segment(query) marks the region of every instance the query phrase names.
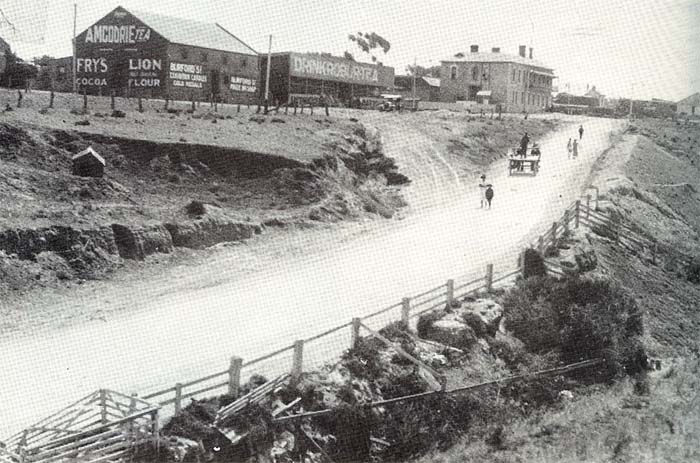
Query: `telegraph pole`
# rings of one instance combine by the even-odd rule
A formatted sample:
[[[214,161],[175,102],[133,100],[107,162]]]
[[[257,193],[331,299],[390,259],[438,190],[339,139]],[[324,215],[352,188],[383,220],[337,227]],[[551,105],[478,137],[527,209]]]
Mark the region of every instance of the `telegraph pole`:
[[[269,37],[269,44],[267,60],[266,73],[265,93],[265,97],[266,107],[269,100],[269,86],[270,74],[271,58],[272,38],[272,34]]]
[[[416,107],[416,87],[417,61],[415,57],[414,58],[413,81],[412,90],[413,106],[414,111]]]
[[[72,69],[73,87],[73,93],[77,93],[77,65],[76,56],[77,52],[76,45],[76,29],[77,7],[77,3],[74,3],[74,10],[73,33],[73,41],[72,39],[73,45]]]

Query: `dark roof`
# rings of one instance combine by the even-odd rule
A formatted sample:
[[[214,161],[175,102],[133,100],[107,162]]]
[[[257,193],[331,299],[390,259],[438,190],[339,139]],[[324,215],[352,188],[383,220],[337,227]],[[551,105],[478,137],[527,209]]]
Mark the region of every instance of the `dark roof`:
[[[700,92],[691,95],[681,100],[676,103],[682,105],[684,104],[689,105],[696,104],[700,104]]]
[[[201,22],[187,19],[178,18],[142,11],[125,9],[170,42],[179,44],[250,55],[257,54],[255,50],[236,37],[218,24]]]
[[[455,57],[441,61],[447,63],[466,63],[470,62],[481,63],[489,63],[506,62],[541,68],[552,71],[552,68],[543,63],[533,59],[522,57],[518,55],[514,55],[503,53],[496,53],[480,52],[470,53],[464,53],[464,58],[457,58]]]

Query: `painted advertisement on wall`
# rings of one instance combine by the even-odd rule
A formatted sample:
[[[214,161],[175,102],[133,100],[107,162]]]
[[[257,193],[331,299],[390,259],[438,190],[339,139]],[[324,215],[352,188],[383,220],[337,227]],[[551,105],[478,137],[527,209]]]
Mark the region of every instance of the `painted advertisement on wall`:
[[[393,85],[393,68],[358,62],[340,58],[308,54],[301,54],[291,53],[290,58],[290,74],[294,76],[353,83],[364,85],[369,85],[385,87]],[[387,78],[389,73],[391,77]]]
[[[165,87],[166,71],[166,62],[163,56],[167,43],[164,38],[123,8],[118,7],[77,36],[76,41],[76,83],[79,89],[85,89],[88,93],[107,94],[114,90],[119,96],[128,93],[137,94],[144,91],[148,94],[161,91]]]
[[[238,92],[255,93],[257,90],[257,80],[255,79],[245,77],[231,76],[229,86],[230,90]]]
[[[202,89],[208,81],[207,70],[201,65],[176,62],[170,62],[168,77],[173,87],[179,88]]]

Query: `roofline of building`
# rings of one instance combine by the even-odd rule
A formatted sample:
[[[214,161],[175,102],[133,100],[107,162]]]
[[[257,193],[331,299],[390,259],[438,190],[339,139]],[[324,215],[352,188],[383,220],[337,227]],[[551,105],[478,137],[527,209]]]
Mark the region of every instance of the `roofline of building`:
[[[261,53],[259,53],[249,45],[245,42],[236,36],[221,25],[218,23],[214,23],[214,24],[225,32],[251,50],[254,54],[258,55]]]
[[[340,59],[356,63],[362,65],[368,65],[380,67],[390,68],[395,69],[391,66],[388,66],[383,64],[371,63],[353,60],[340,56],[333,56],[335,55],[327,56],[323,55],[319,52],[307,52],[287,51],[282,52],[275,52],[271,53],[271,56],[280,56],[293,54],[302,55],[306,55],[317,56],[321,57],[328,58]],[[262,53],[261,56],[267,56],[267,53]]]
[[[456,58],[449,60],[440,60],[440,63],[509,63],[520,64],[537,68],[549,70],[553,74],[554,69],[546,66],[541,63],[538,64],[534,63],[520,63],[511,59],[501,59],[493,61],[483,61],[475,60],[471,61],[464,58]],[[518,56],[513,55],[513,58],[518,58]],[[500,54],[503,56],[509,56],[504,54]]]

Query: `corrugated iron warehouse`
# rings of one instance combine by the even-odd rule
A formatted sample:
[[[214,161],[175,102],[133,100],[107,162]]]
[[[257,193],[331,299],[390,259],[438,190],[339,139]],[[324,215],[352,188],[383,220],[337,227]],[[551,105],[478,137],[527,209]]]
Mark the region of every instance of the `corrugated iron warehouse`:
[[[122,7],[118,7],[76,37],[76,82],[80,91],[86,90],[89,94],[144,96],[188,100],[194,99],[208,101],[211,97],[216,101],[250,103],[258,100],[259,80],[258,54],[253,49],[218,24],[211,24],[142,12],[128,11]]]

